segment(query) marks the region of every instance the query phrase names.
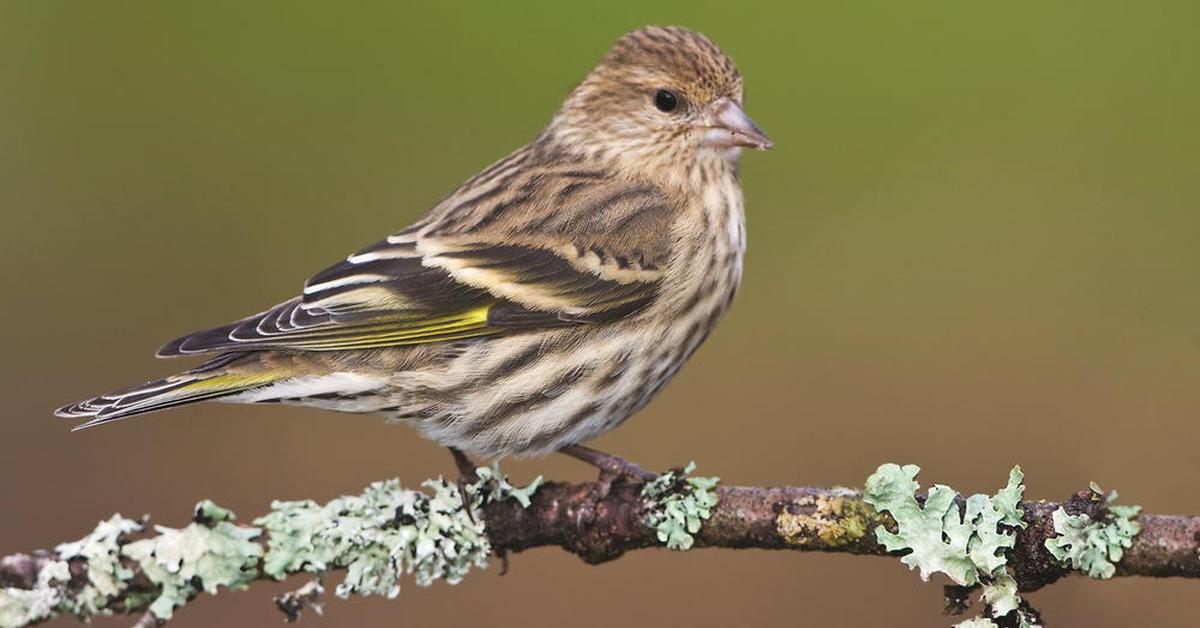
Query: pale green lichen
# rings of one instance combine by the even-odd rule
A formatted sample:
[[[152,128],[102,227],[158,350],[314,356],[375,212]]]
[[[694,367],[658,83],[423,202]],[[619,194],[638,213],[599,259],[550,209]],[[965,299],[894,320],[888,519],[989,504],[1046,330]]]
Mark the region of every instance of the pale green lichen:
[[[1005,551],[1014,547],[1016,539],[1012,529],[1025,526],[1019,505],[1023,492],[1023,474],[1018,466],[1011,470],[1007,485],[993,496],[979,494],[967,497],[961,513],[955,501],[958,494],[948,486],[936,485],[928,491],[923,505],[915,498],[919,485],[915,480],[920,468],[914,465],[884,464],[868,478],[862,499],[878,511],[889,513],[895,522],[895,533],[882,527],[876,528],[877,540],[889,551],[908,551],[900,560],[909,567],[918,569],[924,581],[937,572],[944,573],[960,586],[983,586],[982,596],[993,617],[1002,617],[1017,610],[1020,602],[1015,581],[1007,571]],[[990,619],[976,618],[959,626],[989,626]],[[1018,612],[1019,626],[1031,626],[1023,613]]]
[[[346,567],[346,575],[335,590],[343,598],[353,593],[393,597],[400,592],[399,579],[405,573],[412,573],[421,586],[441,577],[456,583],[471,566],[484,567],[489,549],[480,520],[471,520],[454,485],[442,480],[426,481],[423,486],[433,490],[432,495],[417,491],[401,489],[397,480],[373,483],[361,495],[341,497],[321,506],[311,502],[277,502],[272,505],[272,513],[257,520],[271,534],[263,571],[277,579],[300,570],[322,573],[334,567]]]
[[[71,579],[67,561],[54,561],[42,567],[33,589],[6,588],[0,591],[0,628],[19,627],[44,620],[54,615],[65,600],[65,585]]]
[[[193,511],[193,519],[198,522],[203,523],[226,521],[233,521],[236,517],[235,512],[219,506],[209,499],[205,499],[197,503]]]
[[[401,575],[411,573],[420,587],[441,579],[456,585],[472,567],[485,568],[492,549],[484,532],[482,507],[491,501],[512,497],[526,507],[541,478],[521,489],[512,485],[496,466],[477,468],[478,481],[463,487],[472,505],[468,509],[457,486],[441,478],[423,483],[432,493],[402,489],[396,480],[373,483],[361,495],[341,497],[321,506],[312,501],[274,502],[271,513],[255,521],[271,534],[263,566],[264,573],[278,579],[301,570],[321,574],[335,567],[346,567],[346,575],[335,591],[342,598],[352,594],[397,596]]]
[[[914,496],[920,485],[914,480],[920,468],[914,465],[884,464],[867,481],[863,499],[878,511],[889,513],[897,523],[897,532],[876,528],[877,539],[889,551],[909,551],[900,561],[918,570],[923,580],[928,580],[932,573],[943,572],[959,585],[978,584],[980,571],[987,574],[1004,565],[1006,559],[997,553],[1014,545],[1015,537],[1012,533],[999,530],[997,525],[1022,526],[1021,511],[1016,507],[1021,491],[1022,474],[1018,466],[1011,471],[1008,486],[994,497],[975,495],[967,498],[965,513],[960,514],[955,504],[956,492],[945,485],[936,485],[929,490],[923,507]]]
[[[1102,519],[1093,521],[1087,514],[1070,515],[1060,506],[1052,515],[1053,527],[1058,536],[1046,539],[1045,546],[1058,561],[1093,578],[1104,579],[1111,578],[1115,573],[1116,565],[1122,558],[1124,549],[1131,547],[1133,539],[1140,531],[1140,525],[1135,519],[1140,510],[1139,506],[1121,506],[1113,504],[1118,494],[1114,491],[1108,496]],[[1104,494],[1093,482],[1092,489],[1097,497]]]
[[[991,611],[992,615],[996,617],[1002,617],[1019,608],[1021,600],[1018,590],[1018,585],[1015,579],[1003,567],[993,573],[990,580],[982,585],[981,599]],[[1023,621],[1020,625],[1024,626]]]
[[[543,482],[543,477],[539,475],[529,484],[524,487],[518,487],[511,484],[506,475],[501,472],[499,464],[495,463],[490,467],[478,467],[476,471],[477,481],[472,485],[468,487],[474,494],[484,494],[484,501],[499,501],[509,498],[515,499],[524,508],[528,508],[533,495]],[[477,508],[482,506],[482,504],[474,504]]]
[[[181,529],[156,526],[157,536],[127,544],[122,550],[123,554],[138,563],[146,577],[160,589],[149,610],[155,617],[165,620],[170,618],[176,608],[183,605],[200,590],[212,594],[221,586],[233,589],[245,587],[257,575],[257,563],[262,554],[262,547],[252,540],[261,535],[261,529],[232,524],[233,513],[206,501],[197,505],[195,512],[209,518],[212,527],[196,521]]]
[[[711,514],[718,502],[718,493],[714,490],[719,481],[718,477],[693,477],[688,475],[696,469],[695,463],[691,462],[683,470],[683,477],[679,477],[671,470],[644,484],[641,493],[645,514],[643,523],[656,531],[657,539],[672,550],[689,550],[694,543],[694,536]]]
[[[84,621],[95,615],[112,614],[107,605],[119,596],[125,609],[147,606],[156,618],[165,619],[200,591],[215,593],[219,587],[240,588],[264,573],[278,579],[301,570],[321,574],[337,566],[347,570],[336,592],[343,597],[352,593],[396,595],[401,574],[412,573],[418,585],[425,586],[440,578],[456,584],[472,567],[485,567],[491,549],[484,532],[482,508],[489,502],[512,498],[527,507],[542,478],[522,488],[512,485],[497,466],[478,468],[478,480],[460,489],[468,495],[469,510],[457,486],[439,478],[423,484],[431,493],[401,489],[397,480],[372,484],[360,495],[338,498],[322,506],[312,502],[275,502],[272,512],[255,522],[261,528],[234,525],[234,513],[206,499],[196,505],[192,523],[181,529],[156,526],[156,536],[126,543],[123,537],[143,530],[143,523],[116,515],[79,541],[57,546],[57,559],[43,566],[32,589],[8,588],[0,590],[0,628],[16,628],[68,613]],[[127,584],[134,574],[120,564],[122,556],[137,563],[144,576],[156,587],[152,591],[130,590]],[[87,583],[67,586],[71,578],[68,561],[86,561]],[[271,534],[266,553],[258,539],[265,529]]]
[[[143,530],[142,522],[124,518],[118,514],[112,516],[109,520],[100,522],[94,531],[79,541],[57,545],[56,551],[63,560],[86,560],[88,581],[86,585],[72,596],[65,610],[77,616],[88,617],[101,613],[108,601],[124,591],[126,581],[133,575],[120,564],[120,540],[125,536]]]
[[[121,566],[119,559],[119,538],[142,529],[140,522],[115,515],[106,521],[101,521],[93,531],[78,541],[60,544],[56,548],[58,559],[43,567],[39,572],[37,581],[32,589],[6,588],[0,591],[0,627],[5,628],[26,625],[47,619],[59,613],[68,613],[82,619],[109,612],[104,608],[108,601],[122,592],[131,574]],[[86,582],[71,588],[66,587],[71,578],[68,563],[74,560],[86,561]]]

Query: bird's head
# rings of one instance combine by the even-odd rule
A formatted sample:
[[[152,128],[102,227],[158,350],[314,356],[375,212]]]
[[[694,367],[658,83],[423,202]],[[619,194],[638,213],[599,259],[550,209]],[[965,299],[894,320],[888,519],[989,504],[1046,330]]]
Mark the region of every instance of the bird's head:
[[[617,41],[605,58],[570,95],[547,131],[570,149],[594,155],[634,159],[661,167],[683,167],[712,158],[735,162],[742,148],[770,149],[773,143],[743,111],[743,79],[731,60],[707,37],[680,27],[651,27],[630,32]]]

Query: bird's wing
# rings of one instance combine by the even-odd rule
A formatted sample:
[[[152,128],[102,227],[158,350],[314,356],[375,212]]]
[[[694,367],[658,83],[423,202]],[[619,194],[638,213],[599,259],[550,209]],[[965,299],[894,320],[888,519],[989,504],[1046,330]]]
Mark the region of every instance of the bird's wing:
[[[357,253],[310,278],[300,296],[232,324],[192,334],[168,343],[159,352],[160,356],[261,349],[318,350],[363,349],[451,340],[532,328],[603,322],[632,314],[654,301],[670,251],[672,218],[676,205],[656,187],[620,179],[599,171],[518,165],[512,168],[491,167],[433,209],[417,224]]]

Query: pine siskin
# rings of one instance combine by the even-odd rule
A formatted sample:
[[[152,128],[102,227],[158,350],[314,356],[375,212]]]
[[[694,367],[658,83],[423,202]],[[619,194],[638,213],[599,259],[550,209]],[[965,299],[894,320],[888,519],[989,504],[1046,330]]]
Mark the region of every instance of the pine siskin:
[[[306,283],[302,295],[235,323],[182,337],[160,348],[159,357],[210,354],[217,356],[196,369],[61,408],[58,416],[90,419],[75,429],[203,400],[249,403],[281,402],[355,413],[374,413],[407,422],[466,461],[460,450],[488,456],[533,455],[562,451],[601,466],[631,473],[636,467],[577,444],[614,428],[643,406],[674,375],[728,309],[740,280],[745,242],[743,200],[736,169],[742,147],[769,149],[772,141],[742,112],[743,82],[731,60],[706,37],[679,27],[648,27],[625,35],[573,92],[537,139],[478,173],[411,226],[317,274]]]

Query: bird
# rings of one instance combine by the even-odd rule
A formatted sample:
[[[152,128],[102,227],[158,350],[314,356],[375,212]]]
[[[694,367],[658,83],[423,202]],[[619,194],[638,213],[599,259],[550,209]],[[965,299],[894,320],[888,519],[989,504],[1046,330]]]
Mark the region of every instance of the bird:
[[[359,251],[308,279],[299,295],[252,316],[170,341],[157,352],[158,357],[203,356],[208,361],[190,370],[59,408],[57,416],[85,420],[76,430],[201,401],[292,404],[350,413],[376,414],[412,426],[423,436],[450,449],[463,472],[473,469],[471,457],[529,457],[561,452],[597,466],[609,481],[615,476],[654,477],[637,465],[582,444],[618,426],[644,406],[675,375],[729,309],[742,277],[746,221],[738,170],[742,149],[771,149],[773,141],[745,114],[743,80],[732,60],[706,36],[679,26],[649,26],[624,34],[567,97],[546,127],[530,142],[472,176],[411,225]]]

